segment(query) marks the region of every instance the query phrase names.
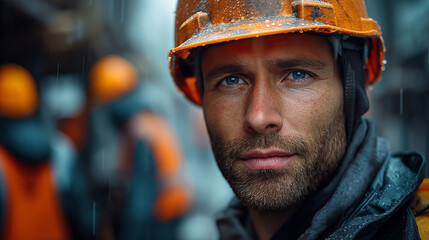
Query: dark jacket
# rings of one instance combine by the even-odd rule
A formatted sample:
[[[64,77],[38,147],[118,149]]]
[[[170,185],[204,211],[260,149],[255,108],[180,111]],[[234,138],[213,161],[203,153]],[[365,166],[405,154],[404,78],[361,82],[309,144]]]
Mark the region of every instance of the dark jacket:
[[[358,125],[348,146],[341,165],[337,173],[328,184],[303,203],[302,207],[288,219],[274,235],[272,239],[400,239],[419,239],[417,228],[413,214],[407,205],[423,179],[424,165],[424,160],[422,156],[416,153],[403,153],[390,155],[388,142],[376,136],[374,124],[370,120],[364,119]],[[257,239],[247,210],[235,199],[219,216],[217,221],[221,239]]]

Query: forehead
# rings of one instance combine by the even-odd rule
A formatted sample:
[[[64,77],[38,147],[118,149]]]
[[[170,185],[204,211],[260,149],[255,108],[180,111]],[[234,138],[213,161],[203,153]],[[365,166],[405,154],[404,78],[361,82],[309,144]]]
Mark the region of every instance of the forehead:
[[[214,60],[225,61],[225,59],[235,59],[235,61],[240,61],[240,57],[244,57],[257,54],[265,58],[285,56],[286,55],[292,57],[308,57],[317,58],[321,60],[328,61],[333,60],[333,55],[330,44],[327,38],[321,35],[301,34],[281,34],[277,35],[255,38],[234,41],[211,46],[206,49],[203,56],[203,61],[209,57],[211,62]]]

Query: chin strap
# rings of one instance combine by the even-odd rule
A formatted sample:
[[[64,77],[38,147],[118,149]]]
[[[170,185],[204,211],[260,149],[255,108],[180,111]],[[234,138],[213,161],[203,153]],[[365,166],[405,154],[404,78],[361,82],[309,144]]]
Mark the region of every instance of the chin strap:
[[[343,84],[344,90],[344,107],[346,131],[348,142],[349,142],[354,129],[358,122],[361,118],[363,114],[369,110],[369,102],[368,97],[366,93],[364,72],[362,60],[361,55],[356,51],[347,49],[343,49],[343,56],[340,57],[340,62],[343,70],[342,77]]]
[[[364,67],[367,60],[370,46],[370,41],[362,38],[355,38],[339,35],[329,35],[328,38],[331,44],[333,50],[334,58],[338,63],[340,67],[340,74],[344,90],[344,103],[345,125],[346,132],[348,143],[350,141],[355,127],[362,117],[369,109],[369,101],[366,92]]]

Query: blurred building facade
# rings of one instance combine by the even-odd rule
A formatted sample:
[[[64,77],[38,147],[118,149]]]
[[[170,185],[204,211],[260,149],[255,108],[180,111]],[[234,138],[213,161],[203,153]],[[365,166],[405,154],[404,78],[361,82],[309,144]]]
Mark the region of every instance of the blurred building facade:
[[[401,1],[397,0],[366,0],[369,16],[377,20],[381,26],[387,50],[386,58],[387,64],[382,80],[374,85],[373,89],[370,93],[372,97],[371,116],[376,121],[379,134],[389,140],[393,151],[419,151],[427,157],[429,153],[429,19],[427,15],[429,8],[429,2],[424,0]],[[429,176],[429,167],[426,167],[426,177]]]

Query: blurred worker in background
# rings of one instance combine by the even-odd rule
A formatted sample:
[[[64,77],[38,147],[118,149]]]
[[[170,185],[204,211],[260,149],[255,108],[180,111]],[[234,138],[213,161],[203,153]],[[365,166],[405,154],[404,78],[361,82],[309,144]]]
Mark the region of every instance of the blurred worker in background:
[[[90,239],[92,235],[92,227],[94,219],[91,218],[91,197],[77,161],[76,156],[66,139],[56,134],[51,134],[39,118],[38,113],[39,99],[36,84],[31,74],[24,67],[14,64],[0,65],[0,169],[1,195],[0,204],[1,220],[0,225],[1,239]]]
[[[68,129],[67,133],[71,136],[77,136],[74,131],[80,131],[80,136],[74,138],[77,145],[84,145],[82,159],[87,167],[87,173],[90,178],[96,198],[101,210],[99,233],[101,239],[117,238],[122,239],[174,239],[180,222],[180,218],[189,211],[192,200],[191,192],[183,177],[183,155],[179,144],[173,130],[165,119],[153,111],[140,100],[138,88],[139,80],[139,73],[132,63],[122,57],[115,55],[110,55],[99,59],[92,68],[89,77],[87,96],[87,105],[78,117],[64,125],[62,129]]]
[[[170,70],[177,86],[191,101],[202,107],[213,150],[218,166],[237,196],[217,220],[221,239],[386,239],[391,236],[397,239],[419,239],[419,233],[428,229],[427,221],[419,221],[418,229],[413,211],[421,215],[428,206],[424,199],[414,194],[422,181],[425,167],[424,157],[417,153],[404,153],[390,154],[388,141],[377,137],[374,122],[361,116],[370,109],[365,88],[381,77],[384,66],[384,44],[378,24],[368,17],[364,1],[249,1],[179,0],[176,9],[175,47],[170,52]]]
[[[135,238],[154,239],[176,238],[176,229],[181,222],[181,218],[189,211],[192,197],[188,186],[182,176],[184,154],[170,126],[170,121],[186,117],[185,113],[163,97],[165,89],[160,83],[169,81],[154,69],[159,69],[151,56],[150,61],[136,49],[131,48],[128,33],[135,7],[144,1],[105,1],[67,0],[55,1],[35,0],[30,2],[23,0],[0,1],[1,50],[0,63],[17,62],[31,72],[41,93],[40,105],[37,114],[38,122],[45,135],[53,138],[50,161],[54,163],[55,187],[62,190],[61,200],[67,220],[69,215],[78,219],[85,210],[84,218],[76,222],[78,227],[70,226],[74,221],[66,221],[68,237],[63,238],[85,239],[84,232],[96,239],[126,239]],[[145,74],[145,88],[139,88],[140,76],[135,68],[126,60],[117,56],[103,58],[95,65],[98,56],[103,56],[113,52],[126,54],[131,57]],[[23,128],[16,117],[2,121],[1,129],[10,129],[6,132],[22,136],[13,132]],[[35,140],[39,135],[26,130],[23,136],[35,145],[42,145],[43,139]],[[82,202],[89,202],[89,208],[75,201],[74,194],[80,194]],[[94,84],[87,79],[92,66],[96,66],[93,72]],[[18,153],[26,148],[22,143],[15,146]],[[86,188],[92,190],[93,198],[82,191]],[[180,113],[179,117],[172,116],[171,108]],[[63,239],[57,235],[52,238],[48,236],[42,239]],[[3,95],[11,103],[17,99]],[[151,95],[155,95],[163,101],[152,100]],[[66,136],[57,134],[58,127]],[[80,155],[76,162],[76,152]],[[70,188],[72,192],[63,191]]]

